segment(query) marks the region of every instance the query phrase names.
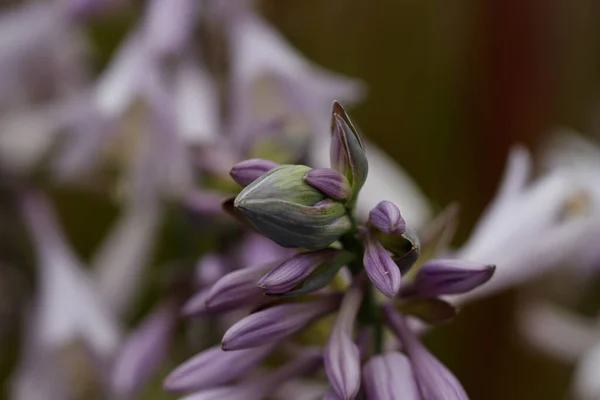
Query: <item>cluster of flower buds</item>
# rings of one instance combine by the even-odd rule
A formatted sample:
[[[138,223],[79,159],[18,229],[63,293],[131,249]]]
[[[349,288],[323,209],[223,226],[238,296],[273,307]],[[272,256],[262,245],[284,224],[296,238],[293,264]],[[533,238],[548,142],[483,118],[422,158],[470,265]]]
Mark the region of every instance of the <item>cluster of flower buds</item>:
[[[367,223],[358,223],[354,214],[356,199],[367,178],[368,165],[364,147],[356,129],[341,106],[334,102],[332,120],[331,169],[314,169],[300,165],[278,165],[270,161],[254,159],[237,164],[231,171],[232,178],[244,188],[233,202],[233,212],[250,223],[258,232],[284,247],[298,248],[298,252],[290,258],[264,265],[250,266],[226,274],[211,286],[190,299],[182,311],[187,316],[216,315],[243,309],[252,311],[227,329],[222,338],[221,348],[214,347],[194,357],[172,372],[165,382],[165,389],[176,392],[194,392],[189,399],[228,398],[262,398],[289,379],[315,372],[321,364],[332,387],[327,399],[352,399],[364,395],[368,399],[467,399],[466,394],[458,381],[420,342],[412,325],[420,322],[431,326],[446,322],[453,318],[457,310],[439,296],[464,293],[491,279],[495,267],[450,259],[433,258],[451,229],[449,223],[443,223],[423,237],[422,244],[407,226],[396,205],[384,200],[371,210]],[[300,332],[307,333],[311,344],[325,345],[321,354],[313,355],[314,348],[308,349],[281,368],[271,368],[258,378],[241,378],[262,363],[265,368],[277,366],[281,358],[269,356],[290,353],[290,341],[303,342]],[[322,336],[316,322],[337,311],[337,315],[328,335]],[[399,343],[385,344],[383,331],[386,327],[396,334]],[[399,348],[403,351],[384,352],[384,348]]]

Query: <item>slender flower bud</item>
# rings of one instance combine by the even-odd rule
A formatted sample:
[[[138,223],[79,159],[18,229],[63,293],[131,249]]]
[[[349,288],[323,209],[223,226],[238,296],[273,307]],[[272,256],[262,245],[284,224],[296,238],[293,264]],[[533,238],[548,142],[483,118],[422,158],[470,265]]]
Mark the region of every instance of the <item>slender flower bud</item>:
[[[157,370],[166,357],[172,338],[177,318],[177,309],[172,301],[161,306],[142,322],[139,328],[133,331],[119,350],[111,372],[111,387],[114,394],[119,397],[129,397],[142,387],[145,383]]]
[[[419,400],[420,397],[409,361],[403,354],[396,352],[393,352],[373,357],[366,363],[363,369],[363,377],[367,398],[370,400],[395,400],[399,399],[408,400]]]
[[[225,332],[222,341],[222,348],[227,351],[254,347],[278,341],[299,331],[313,321],[335,310],[339,304],[339,296],[326,296],[313,301],[297,303],[289,303],[273,306],[249,315],[236,323]]]
[[[401,281],[401,275],[400,270],[394,262],[389,254],[379,242],[370,235],[366,235],[365,250],[363,260],[365,270],[368,276],[378,290],[388,297],[393,297],[399,292]]]
[[[207,291],[201,291],[190,299],[184,306],[182,311],[183,315],[189,316],[214,312],[223,312],[242,307],[254,303],[264,297],[262,291],[257,287],[256,283],[261,276],[273,266],[268,264],[267,266],[249,267],[234,271],[222,277]]]
[[[355,399],[360,387],[360,355],[358,347],[353,341],[352,337],[354,321],[358,312],[362,298],[362,292],[359,287],[353,286],[345,295],[340,308],[340,311],[324,351],[324,363],[326,372],[333,389],[339,398],[346,400]]]
[[[403,317],[394,310],[392,304],[385,304],[384,309],[386,317],[388,323],[398,336],[402,342],[410,360],[413,370],[422,398],[430,400],[468,400],[468,397],[461,385],[451,372],[432,355],[429,352],[420,342],[416,336],[407,325]]]
[[[267,294],[273,294],[284,293],[291,290],[301,282],[320,266],[332,261],[342,251],[334,249],[325,249],[320,251],[300,253],[282,263],[270,271],[258,281],[258,286]]]
[[[268,172],[242,190],[240,194],[235,198],[234,207],[261,233],[284,247],[301,247],[313,250],[323,249],[336,240],[351,228],[350,219],[343,204],[326,198],[322,193],[305,182],[303,177],[311,169],[305,166],[297,165],[282,165]]]
[[[427,262],[419,269],[414,281],[408,286],[402,290],[403,294],[424,297],[436,297],[441,295],[460,294],[468,292],[485,283],[491,278],[495,270],[495,266],[476,263],[455,259],[434,259]]]
[[[291,379],[303,375],[313,372],[322,362],[320,355],[310,353],[297,359],[278,369],[263,375],[247,379],[236,385],[216,387],[206,390],[202,390],[189,396],[182,398],[182,400],[236,400],[240,399],[249,400],[260,400],[268,397],[279,387]]]
[[[317,169],[313,169],[306,173],[304,178],[307,183],[320,191],[328,197],[337,200],[344,200],[349,198],[352,191],[347,178],[339,172],[333,169],[327,168],[319,168]]]
[[[400,213],[398,207],[393,203],[389,201],[383,201],[370,211],[368,220],[369,224],[381,232],[388,234],[395,234],[400,235],[404,233],[406,229],[406,224]]]
[[[346,176],[352,188],[353,198],[355,198],[365,182],[368,171],[368,164],[363,144],[357,131],[342,106],[334,100],[332,114],[332,139],[330,149],[331,167]]]
[[[273,350],[274,346],[269,345],[234,351],[224,351],[217,346],[210,348],[191,358],[174,370],[169,375],[165,380],[163,385],[164,389],[170,392],[186,392],[204,389],[221,385],[233,380],[241,376],[253,368],[260,362]]]
[[[238,163],[233,166],[230,172],[231,176],[235,182],[244,187],[245,187],[269,171],[279,166],[279,164],[270,160],[258,159],[250,159]]]

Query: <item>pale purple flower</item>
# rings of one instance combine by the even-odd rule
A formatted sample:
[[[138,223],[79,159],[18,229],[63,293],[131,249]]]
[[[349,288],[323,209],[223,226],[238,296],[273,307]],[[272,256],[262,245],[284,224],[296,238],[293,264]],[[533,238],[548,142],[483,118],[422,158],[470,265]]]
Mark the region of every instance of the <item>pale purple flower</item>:
[[[222,348],[228,351],[253,347],[275,342],[285,338],[299,331],[315,320],[335,310],[339,304],[339,297],[333,295],[321,297],[311,301],[281,304],[253,313],[239,321],[227,330],[222,339]]]
[[[235,164],[231,169],[230,174],[235,182],[244,187],[253,182],[261,176],[279,165],[279,164],[269,160],[259,159],[249,159]]]
[[[387,297],[393,297],[399,292],[401,281],[401,275],[400,270],[384,247],[371,235],[367,235],[365,239],[365,249],[363,261],[365,270],[369,278],[377,288],[380,291]]]
[[[199,3],[193,0],[151,0],[147,8],[144,23],[144,35],[152,51],[157,55],[161,56],[180,53],[185,49],[197,18]]]
[[[217,346],[211,348],[189,359],[169,374],[165,380],[163,385],[166,390],[172,392],[188,392],[216,387],[229,382],[243,375],[253,369],[273,350],[274,346],[270,345],[266,345],[247,349],[232,351],[224,351]]]
[[[300,253],[280,264],[271,270],[260,279],[257,284],[267,294],[284,293],[291,290],[306,278],[321,265],[331,262],[336,256],[340,254],[340,250],[332,249],[319,250],[319,251]]]
[[[419,268],[415,278],[407,287],[402,289],[403,295],[407,295],[423,297],[437,297],[443,295],[466,293],[487,282],[492,276],[495,270],[495,266],[487,265],[456,259],[434,259],[426,262]]]
[[[345,295],[341,305],[340,310],[324,351],[324,363],[326,372],[333,389],[339,398],[345,400],[354,399],[358,393],[360,386],[360,355],[358,347],[353,340],[353,333],[356,316],[360,307],[363,295],[362,290],[357,286],[352,286]]]
[[[312,186],[320,191],[328,197],[337,200],[343,200],[349,198],[351,191],[350,185],[346,177],[336,170],[328,168],[317,168],[309,171],[305,176],[305,181]]]
[[[233,116],[231,131],[239,135],[245,131],[246,127],[256,122],[259,111],[256,106],[259,102],[256,95],[256,85],[262,79],[271,79],[279,91],[280,98],[270,103],[271,113],[292,114],[301,115],[309,119],[312,130],[317,135],[328,136],[330,115],[328,108],[334,99],[347,102],[355,101],[360,97],[361,88],[358,82],[339,76],[313,65],[288,44],[284,37],[272,27],[261,17],[245,6],[237,12],[229,13],[228,29],[232,72],[231,93]]]
[[[468,397],[461,385],[451,372],[432,355],[421,343],[413,331],[411,331],[403,317],[394,310],[392,304],[385,304],[384,310],[388,323],[400,339],[408,355],[421,396],[425,399],[430,400],[468,400]]]
[[[389,201],[382,201],[374,208],[369,213],[368,223],[383,233],[400,235],[404,233],[406,229],[406,224],[400,213],[398,207],[393,203]]]
[[[408,400],[419,400],[421,397],[419,393],[410,363],[406,356],[398,352],[391,352],[380,355],[374,356],[367,362],[363,368],[363,380],[367,397],[370,400],[395,400],[399,399]]]
[[[120,348],[114,361],[111,371],[110,383],[112,392],[118,396],[127,397],[132,395],[140,389],[157,371],[165,360],[170,347],[178,315],[177,305],[173,302],[166,302],[158,307],[148,316],[142,322],[139,326],[130,333]]]
[[[83,339],[97,355],[107,358],[114,352],[119,342],[119,330],[115,320],[100,296],[92,280],[88,277],[68,245],[59,227],[49,201],[40,194],[33,192],[26,192],[21,199],[22,211],[31,234],[38,261],[40,281],[39,294],[36,312],[38,333],[43,349],[57,349],[74,340]]]
[[[229,264],[223,255],[212,252],[204,254],[197,262],[195,267],[197,280],[200,287],[204,287],[211,286],[223,276],[225,275],[229,268]]]
[[[459,296],[459,301],[465,301],[493,293],[509,286],[531,279],[552,268],[569,262],[589,246],[588,238],[600,229],[600,213],[592,212],[588,215],[580,214],[564,218],[563,214],[569,200],[583,188],[568,172],[560,168],[550,170],[528,183],[531,168],[529,154],[525,149],[517,148],[511,152],[506,173],[498,193],[473,231],[470,238],[458,252],[457,258],[489,262],[493,262],[497,267],[494,278],[487,284],[465,295]]]

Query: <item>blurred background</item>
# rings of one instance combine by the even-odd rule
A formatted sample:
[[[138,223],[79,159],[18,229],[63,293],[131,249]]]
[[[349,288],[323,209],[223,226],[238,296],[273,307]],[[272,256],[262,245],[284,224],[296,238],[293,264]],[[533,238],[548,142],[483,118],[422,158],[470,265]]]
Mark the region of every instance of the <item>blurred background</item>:
[[[356,0],[296,1],[263,0],[257,3],[261,12],[306,58],[330,70],[361,80],[367,89],[364,100],[350,108],[351,115],[366,137],[387,151],[417,183],[437,213],[453,201],[461,204],[460,225],[454,244],[460,245],[496,192],[511,146],[523,143],[535,153],[558,127],[568,127],[600,140],[600,3],[591,0],[465,1],[378,0],[369,2]],[[522,287],[467,305],[454,323],[431,332],[425,339],[435,355],[453,371],[473,399],[563,399],[569,384],[573,367],[523,345],[515,322],[520,293],[539,290],[547,283],[538,279]],[[21,325],[23,309],[35,286],[34,255],[11,195],[0,196],[0,262],[19,268],[3,268],[0,276],[1,308],[5,320],[0,327],[0,379],[4,389],[17,360],[23,336]],[[115,200],[89,188],[105,184],[88,180],[86,189],[66,183],[55,183],[43,168],[34,171],[31,180],[54,200],[63,228],[76,253],[84,260],[88,260],[121,212]],[[182,216],[174,211],[161,227],[159,239],[150,259],[143,295],[127,319],[134,325],[163,292],[163,263],[196,255],[213,244],[209,233],[196,230],[193,237],[178,229]],[[146,5],[141,1],[132,1],[115,12],[102,13],[79,25],[91,63],[88,73],[95,76],[105,69]],[[158,378],[140,398],[167,399],[173,397],[162,392]],[[8,191],[15,177],[5,173],[1,189]],[[9,34],[0,37],[0,48],[19,39]],[[24,2],[2,1],[4,12],[19,6]],[[581,311],[594,312],[593,294]],[[43,69],[32,76],[44,83]],[[219,37],[209,44],[218,53]],[[181,359],[176,355],[164,373]],[[11,65],[7,62],[0,64],[0,73]],[[9,84],[2,96],[11,96]]]

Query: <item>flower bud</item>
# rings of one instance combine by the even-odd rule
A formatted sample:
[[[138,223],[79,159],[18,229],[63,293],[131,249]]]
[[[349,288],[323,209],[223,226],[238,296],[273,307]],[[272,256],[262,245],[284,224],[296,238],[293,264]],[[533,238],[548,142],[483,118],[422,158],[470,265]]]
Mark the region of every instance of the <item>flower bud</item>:
[[[249,185],[235,198],[234,207],[262,234],[284,247],[301,247],[313,250],[317,250],[325,248],[335,241],[352,227],[350,219],[343,204],[326,198],[322,193],[305,182],[304,177],[310,168],[305,166],[297,165],[282,165],[268,172]]]
[[[270,160],[258,159],[250,159],[238,163],[233,166],[230,172],[230,175],[234,181],[244,187],[248,185],[270,170],[280,165]]]
[[[369,224],[382,233],[402,235],[406,229],[406,224],[400,213],[398,207],[393,203],[389,201],[382,201],[374,208],[369,213]]]
[[[401,281],[401,273],[399,268],[394,262],[388,252],[377,240],[368,234],[365,244],[365,250],[363,260],[365,270],[369,278],[381,293],[388,297],[393,297],[399,292]]]
[[[397,399],[414,400],[418,400],[420,397],[413,374],[411,366],[406,356],[398,352],[392,352],[372,357],[364,366],[363,371],[365,389],[368,399],[373,400],[392,400]]]
[[[337,200],[344,200],[350,197],[351,193],[351,187],[346,177],[337,171],[329,168],[319,168],[310,170],[305,176],[304,178],[307,183],[320,191],[328,197]]]
[[[332,114],[332,138],[330,152],[331,166],[347,178],[352,188],[353,198],[355,198],[365,182],[368,171],[368,164],[363,144],[357,131],[342,106],[334,100]]]
[[[284,293],[291,290],[311,274],[316,269],[320,266],[331,262],[335,257],[341,253],[341,250],[331,249],[325,249],[320,251],[300,253],[285,261],[270,271],[258,281],[258,286],[267,294]]]

